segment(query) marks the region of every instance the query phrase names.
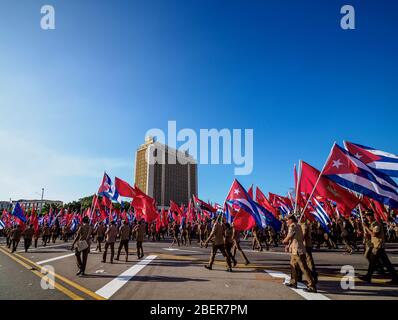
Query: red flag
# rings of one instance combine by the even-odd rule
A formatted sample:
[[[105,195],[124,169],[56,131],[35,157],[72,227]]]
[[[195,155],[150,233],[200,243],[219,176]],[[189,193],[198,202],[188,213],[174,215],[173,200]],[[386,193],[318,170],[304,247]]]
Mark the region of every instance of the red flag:
[[[184,215],[183,214],[183,211],[181,209],[176,203],[171,200],[170,201],[170,211],[175,212],[180,216]]]
[[[277,211],[271,204],[264,194],[263,193],[259,188],[260,187],[256,187],[256,202],[263,206],[264,207],[269,211],[276,217],[280,216],[279,215]]]
[[[115,178],[115,186],[120,196],[131,198],[134,198],[136,194],[133,187],[131,187],[128,183],[123,180],[116,177]]]
[[[237,212],[234,217],[233,224],[233,225],[237,231],[244,231],[249,230],[255,227],[256,223],[252,216],[244,210],[240,208],[239,208]]]
[[[314,192],[314,195],[319,195],[327,199],[334,201],[339,204],[338,209],[344,211],[344,214],[349,213],[354,209],[359,202],[359,199],[349,192],[324,176],[322,176],[319,180]],[[320,173],[321,172],[304,162],[302,163],[301,177],[299,187],[299,192],[304,192],[310,195],[318,178]]]
[[[136,185],[134,189],[135,193],[135,196],[131,204],[134,208],[135,214],[136,212],[136,217],[138,220],[142,217],[144,218],[147,223],[151,223],[156,220],[158,214],[156,206],[155,200],[147,195],[143,192],[142,192]]]
[[[253,184],[252,184],[249,189],[248,192],[249,195],[252,200],[253,198]]]
[[[106,197],[104,195],[101,200],[101,204],[105,207],[107,208],[111,208],[112,206],[112,201]]]
[[[38,217],[34,206],[33,204],[31,216],[30,222],[31,221],[30,223],[33,224],[34,230],[36,232],[38,231],[39,227]]]

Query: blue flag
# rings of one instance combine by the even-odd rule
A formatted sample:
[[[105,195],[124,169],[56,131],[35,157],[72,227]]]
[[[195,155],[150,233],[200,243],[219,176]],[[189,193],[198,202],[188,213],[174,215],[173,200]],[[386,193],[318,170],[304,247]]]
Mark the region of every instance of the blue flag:
[[[19,203],[20,202],[17,202],[11,214],[21,220],[22,222],[26,223],[27,221],[27,220]]]

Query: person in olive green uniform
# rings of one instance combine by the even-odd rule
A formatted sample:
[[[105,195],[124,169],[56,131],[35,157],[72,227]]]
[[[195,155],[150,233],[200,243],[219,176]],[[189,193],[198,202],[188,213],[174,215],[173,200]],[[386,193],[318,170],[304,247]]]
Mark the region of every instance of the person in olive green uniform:
[[[214,219],[214,224],[211,232],[209,236],[205,242],[205,248],[207,248],[209,242],[213,239],[212,251],[211,252],[209,263],[208,265],[205,265],[205,268],[211,270],[218,250],[219,251],[221,252],[225,258],[227,265],[227,271],[232,272],[232,268],[231,264],[230,257],[225,251],[224,238],[224,229],[221,223]]]
[[[238,250],[245,261],[245,265],[251,264],[250,263],[247,257],[242,249],[240,245],[240,241],[241,231],[237,230],[233,225],[233,240],[234,244],[233,249],[233,253],[232,255],[234,259],[234,261],[236,261],[235,257],[236,255],[236,251]]]
[[[398,284],[398,278],[397,273],[394,267],[390,261],[386,253],[385,248],[385,238],[383,225],[375,220],[373,212],[369,211],[366,215],[370,225],[369,227],[365,226],[365,229],[368,237],[370,237],[370,244],[368,250],[368,256],[369,264],[368,271],[366,275],[359,276],[359,280],[360,279],[367,282],[371,282],[372,275],[376,270],[380,264],[385,267],[391,275],[392,279],[388,284]]]
[[[49,225],[50,224],[46,224],[43,229],[42,232],[42,238],[43,244],[45,247],[50,240],[51,234],[51,229]]]
[[[71,248],[72,251],[75,249],[75,256],[76,256],[77,261],[77,265],[79,270],[76,275],[80,276],[78,275],[84,276],[89,252],[90,245],[90,241],[89,239],[92,233],[92,229],[90,225],[89,224],[89,219],[86,215],[86,217],[84,217],[82,221],[83,223],[79,228]],[[79,249],[74,247],[75,245],[78,241],[86,241],[88,246],[85,250],[79,251]]]
[[[29,227],[22,232],[22,235],[24,239],[24,244],[25,252],[28,252],[29,247],[30,248],[32,241],[32,240],[34,233],[33,225],[31,224]]]
[[[138,259],[140,259],[144,256],[143,245],[142,246],[145,236],[145,232],[146,230],[145,225],[142,221],[142,220],[137,223],[139,224],[135,226],[133,231],[136,235],[136,239],[137,253]]]
[[[115,225],[115,221],[112,221],[105,234],[106,238],[105,249],[104,248],[103,258],[102,262],[105,263],[106,261],[107,254],[108,250],[108,247],[110,247],[111,251],[110,261],[112,265],[113,264],[114,254],[114,245],[116,241],[117,233],[118,235],[118,230],[116,226]]]
[[[315,283],[317,283],[318,279],[318,275],[314,261],[312,253],[313,247],[311,236],[312,231],[311,228],[311,224],[309,221],[305,221],[300,223],[302,231],[305,249],[306,260],[308,267],[309,268],[314,279]]]
[[[231,251],[234,244],[233,234],[233,230],[229,223],[226,223],[225,226],[224,238],[224,242],[225,250],[231,262],[233,262],[234,266],[238,265],[237,264],[237,262],[233,255]]]
[[[311,274],[311,271],[308,267],[306,260],[306,252],[304,244],[304,239],[301,227],[298,225],[296,217],[293,215],[288,216],[288,233],[286,237],[282,243],[288,245],[287,249],[291,254],[290,267],[291,265],[291,278],[290,282],[286,285],[293,288],[297,288],[298,276],[296,270],[299,268],[307,280],[308,286],[305,290],[309,292],[317,292],[315,282]]]
[[[96,230],[96,234],[97,244],[96,251],[97,249],[100,253],[101,251],[101,244],[104,240],[105,236],[106,228],[102,221],[101,221],[98,226]]]
[[[123,247],[124,247],[125,251],[125,261],[128,262],[128,248],[130,233],[130,226],[129,226],[127,221],[125,220],[119,230],[120,243],[119,244],[118,251],[117,255],[116,260],[119,260],[120,254]]]

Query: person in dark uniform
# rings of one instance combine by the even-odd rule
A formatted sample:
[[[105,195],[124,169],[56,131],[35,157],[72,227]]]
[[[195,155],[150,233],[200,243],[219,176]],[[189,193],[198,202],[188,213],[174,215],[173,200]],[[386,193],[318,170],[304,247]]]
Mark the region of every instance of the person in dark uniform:
[[[27,252],[31,245],[33,236],[34,234],[33,224],[32,223],[29,227],[22,232],[22,235],[24,239],[24,244],[25,252]]]
[[[128,262],[128,247],[130,235],[130,227],[128,224],[127,220],[124,220],[122,225],[119,230],[120,243],[119,244],[118,251],[117,255],[116,260],[119,260],[120,254],[123,247],[124,247],[125,251],[125,261]]]
[[[368,220],[371,226],[365,226],[365,229],[367,237],[370,238],[369,248],[367,248],[368,252],[367,256],[369,261],[368,271],[366,275],[359,276],[359,279],[366,282],[371,282],[372,275],[376,271],[379,266],[384,266],[388,271],[392,277],[392,280],[388,284],[398,285],[398,278],[397,273],[394,267],[388,257],[385,250],[385,235],[383,225],[375,220],[373,211],[368,211],[366,214]]]
[[[180,246],[179,233],[180,233],[179,224],[175,221],[173,224],[172,230],[173,232],[173,241],[171,245],[171,246],[175,243],[177,243],[179,247]]]
[[[12,241],[12,252],[15,252],[17,248],[20,241],[21,235],[22,233],[20,225],[16,225],[13,230],[12,233],[11,237]]]
[[[77,260],[78,272],[75,274],[79,276],[84,276],[87,263],[88,256],[90,244],[89,236],[90,237],[92,233],[92,229],[89,223],[89,219],[86,215],[82,220],[83,224],[79,228],[71,248],[72,251],[75,250],[75,255]],[[84,247],[79,244],[86,242],[87,245],[84,246],[87,248],[81,249]],[[79,241],[78,248],[75,248],[75,244]]]
[[[49,225],[50,224],[46,224],[43,229],[42,232],[42,236],[43,246],[46,246],[47,244],[50,240],[51,233],[51,229]]]

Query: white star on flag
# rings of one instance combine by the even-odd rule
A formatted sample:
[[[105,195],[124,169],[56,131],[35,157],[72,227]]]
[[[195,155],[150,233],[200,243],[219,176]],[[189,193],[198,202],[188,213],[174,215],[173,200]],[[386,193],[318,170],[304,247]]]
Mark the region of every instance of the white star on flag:
[[[340,166],[343,165],[340,160],[339,158],[337,161],[333,160],[333,162],[332,167],[336,167],[338,170]]]
[[[361,155],[357,152],[355,155],[356,158],[361,159],[362,157],[362,155]]]
[[[239,189],[234,189],[234,194],[238,195],[239,193]]]

